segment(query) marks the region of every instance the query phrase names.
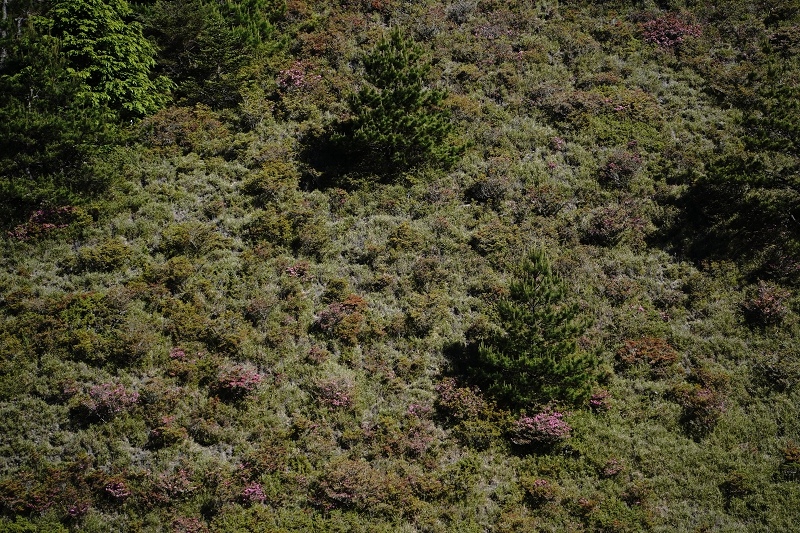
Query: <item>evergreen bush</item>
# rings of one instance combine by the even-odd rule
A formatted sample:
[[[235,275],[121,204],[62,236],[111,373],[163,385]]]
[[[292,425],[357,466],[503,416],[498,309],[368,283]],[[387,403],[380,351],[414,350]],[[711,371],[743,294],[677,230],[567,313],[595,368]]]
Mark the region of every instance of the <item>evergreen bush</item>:
[[[421,48],[396,28],[374,49],[363,58],[365,83],[349,100],[352,116],[351,121],[343,126],[351,150],[364,157],[372,168],[394,173],[424,164],[441,165],[445,166],[454,162],[460,149],[447,139],[453,128],[448,113],[442,104],[446,96],[446,91],[428,88],[425,83],[431,65],[423,60]]]
[[[508,295],[495,305],[502,330],[501,334],[493,334],[480,343],[470,364],[470,373],[485,386],[486,391],[512,406],[519,407],[534,403],[546,403],[554,400],[576,403],[588,398],[594,378],[595,359],[577,349],[577,340],[586,328],[586,321],[575,304],[569,302],[565,284],[553,271],[544,253],[534,250],[518,267],[515,278],[510,285]]]

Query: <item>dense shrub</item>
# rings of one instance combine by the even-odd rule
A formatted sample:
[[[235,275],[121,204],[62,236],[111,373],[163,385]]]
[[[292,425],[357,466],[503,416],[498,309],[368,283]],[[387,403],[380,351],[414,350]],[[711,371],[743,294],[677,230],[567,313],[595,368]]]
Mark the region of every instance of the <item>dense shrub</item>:
[[[511,441],[518,445],[553,445],[568,439],[571,435],[572,428],[564,419],[564,413],[557,411],[543,411],[532,416],[524,415],[515,421],[512,427]]]
[[[365,318],[364,313],[367,307],[367,302],[363,298],[352,294],[342,301],[332,303],[318,314],[314,323],[314,329],[341,341],[347,345],[354,345],[358,343],[358,338],[362,331]]]
[[[651,337],[642,337],[644,338],[626,340],[623,346],[618,349],[617,355],[621,363],[627,366],[631,366],[639,364],[646,364],[651,370],[653,374],[658,377],[667,377],[672,366],[678,361],[679,355],[677,351],[664,339]]]
[[[754,325],[763,326],[771,325],[780,323],[789,311],[787,304],[790,295],[789,291],[773,284],[762,281],[760,281],[755,291],[749,291],[748,298],[741,306],[745,316],[748,322]]]

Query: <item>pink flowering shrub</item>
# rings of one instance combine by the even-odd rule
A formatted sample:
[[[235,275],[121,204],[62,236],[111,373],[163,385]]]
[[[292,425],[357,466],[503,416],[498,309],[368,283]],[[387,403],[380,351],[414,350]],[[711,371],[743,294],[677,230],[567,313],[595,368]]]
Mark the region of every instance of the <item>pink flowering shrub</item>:
[[[95,385],[90,388],[87,395],[82,398],[80,404],[80,408],[88,413],[90,417],[97,418],[103,421],[107,421],[120,413],[128,410],[138,403],[139,399],[139,394],[135,391],[128,391],[123,384],[106,382],[101,384]]]
[[[523,415],[513,424],[511,441],[518,445],[528,445],[537,444],[552,445],[564,441],[570,437],[572,429],[564,419],[564,414],[557,411],[548,410],[536,414],[532,416]]]
[[[353,405],[354,385],[350,379],[346,378],[327,378],[319,380],[316,384],[316,395],[319,402],[326,406],[334,408],[348,408]]]
[[[783,289],[773,284],[761,281],[755,291],[748,300],[743,303],[741,307],[748,322],[752,324],[763,326],[779,323],[786,315],[788,311],[787,301],[791,294],[788,290]]]
[[[313,86],[322,79],[322,75],[311,73],[311,66],[309,62],[300,60],[295,62],[288,68],[279,72],[276,82],[279,88],[285,91],[307,89]]]
[[[14,239],[22,241],[28,241],[43,237],[56,230],[66,228],[82,216],[86,216],[78,208],[71,206],[64,206],[55,208],[40,209],[33,212],[26,223],[17,226],[12,230],[7,232],[8,236]]]
[[[594,392],[591,396],[588,403],[590,408],[595,412],[606,411],[611,407],[611,393],[607,390],[603,389]]]
[[[489,406],[478,390],[460,386],[457,380],[453,378],[445,378],[434,387],[438,395],[436,406],[443,414],[456,420],[476,419],[488,410]]]
[[[105,484],[104,489],[105,494],[112,499],[120,502],[126,500],[131,494],[131,492],[125,484],[124,480],[118,479],[111,479]]]
[[[624,465],[619,459],[615,458],[611,458],[606,461],[603,467],[601,474],[603,478],[611,478],[616,476],[620,474],[624,469]]]
[[[245,504],[250,504],[265,503],[266,497],[262,485],[256,482],[251,482],[242,490],[241,499]]]
[[[368,303],[362,298],[356,295],[350,295],[341,302],[334,302],[318,314],[314,324],[315,329],[340,340],[344,343],[351,346],[357,344],[359,335],[363,329],[364,313]]]
[[[722,392],[706,385],[694,383],[678,386],[673,389],[674,398],[683,408],[683,413],[681,421],[689,435],[695,438],[701,438],[713,430],[722,414],[726,411],[726,397]]]
[[[646,42],[657,45],[662,48],[672,49],[676,47],[688,37],[699,37],[702,33],[701,26],[688,23],[682,20],[676,14],[667,14],[646,22],[641,25],[643,35]]]
[[[641,156],[638,153],[625,150],[620,150],[610,154],[604,165],[600,170],[599,178],[601,183],[609,187],[623,188],[627,186],[634,175],[641,167],[643,163]],[[621,109],[614,108],[620,111],[625,110]]]
[[[208,533],[208,528],[202,519],[193,517],[177,517],[172,522],[172,533]]]
[[[168,415],[160,418],[157,426],[150,430],[149,439],[150,446],[161,447],[168,446],[185,440],[188,436],[187,430],[176,422],[176,417],[172,415]]]
[[[525,491],[529,503],[534,506],[539,506],[547,502],[555,500],[557,496],[556,492],[556,488],[552,483],[545,479],[528,477],[524,477],[519,481]]]
[[[256,389],[263,380],[263,375],[258,373],[256,369],[246,365],[237,364],[229,367],[221,371],[213,388],[221,397],[233,400],[239,400],[256,390]]]
[[[172,472],[166,472],[159,475],[154,485],[154,498],[158,501],[166,503],[171,501],[187,499],[198,487],[191,479],[191,473],[187,470],[182,468]]]

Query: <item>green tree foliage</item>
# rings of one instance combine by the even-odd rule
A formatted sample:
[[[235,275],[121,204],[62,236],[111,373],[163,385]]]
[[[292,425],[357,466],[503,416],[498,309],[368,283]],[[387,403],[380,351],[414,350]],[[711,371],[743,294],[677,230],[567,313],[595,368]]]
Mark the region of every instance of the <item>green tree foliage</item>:
[[[453,162],[460,150],[446,141],[452,128],[448,113],[441,106],[446,95],[445,91],[425,87],[426,77],[430,69],[430,63],[423,61],[421,48],[396,29],[363,59],[365,83],[349,102],[354,116],[348,127],[350,140],[356,151],[369,157],[370,165],[382,164],[385,169],[403,170],[425,163],[448,164]]]
[[[106,105],[124,117],[141,116],[155,111],[166,102],[167,79],[161,78],[154,80],[150,78],[150,72],[155,63],[155,48],[142,34],[141,25],[131,20],[132,11],[125,0],[57,0],[47,14],[47,20],[43,21],[53,36],[57,38],[71,71],[75,72],[84,85],[77,96],[93,106]]]
[[[470,371],[477,380],[492,395],[511,406],[523,407],[532,403],[545,403],[553,400],[574,403],[587,398],[594,376],[595,362],[591,356],[579,351],[576,340],[586,328],[586,323],[575,304],[569,304],[565,284],[553,271],[543,252],[534,251],[519,266],[516,279],[510,284],[508,296],[497,303],[496,308],[503,331],[486,339],[477,347]]]
[[[281,0],[255,0],[216,2],[201,0],[160,0],[141,9],[147,34],[155,40],[159,47],[156,70],[170,78],[176,84],[175,97],[181,105],[202,103],[215,108],[235,107],[241,100],[240,91],[242,84],[241,69],[255,58],[269,54],[276,46],[274,22],[285,12],[285,2]]]
[[[132,12],[125,0],[57,0],[53,2],[12,2],[4,4],[0,49],[0,129],[3,139],[0,149],[0,189],[4,205],[2,224],[18,219],[33,207],[75,201],[80,195],[102,189],[105,179],[91,175],[90,166],[93,157],[112,143],[116,137],[116,125],[123,119],[130,119],[153,112],[167,101],[169,84],[166,78],[151,78],[155,49],[143,35],[139,24],[130,20]]]
[[[89,172],[88,162],[115,136],[114,127],[106,121],[113,113],[104,105],[93,106],[80,97],[85,88],[82,80],[70,67],[60,50],[59,40],[27,28],[16,37],[5,42],[7,54],[0,70],[0,191],[0,224],[5,225],[26,216],[31,209],[43,204],[59,204],[72,202],[76,194],[102,188],[103,181]]]

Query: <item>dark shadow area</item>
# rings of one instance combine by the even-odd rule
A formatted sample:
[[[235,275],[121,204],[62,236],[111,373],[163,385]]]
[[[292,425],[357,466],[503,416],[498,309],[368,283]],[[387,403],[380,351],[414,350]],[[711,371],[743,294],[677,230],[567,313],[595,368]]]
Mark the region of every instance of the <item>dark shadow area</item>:
[[[699,181],[672,204],[681,214],[652,238],[650,245],[662,247],[699,265],[712,261],[730,260],[739,263],[750,283],[760,279],[776,279],[791,283],[797,283],[800,266],[796,252],[800,243],[800,195],[790,189],[757,189],[734,181],[726,182]]]

